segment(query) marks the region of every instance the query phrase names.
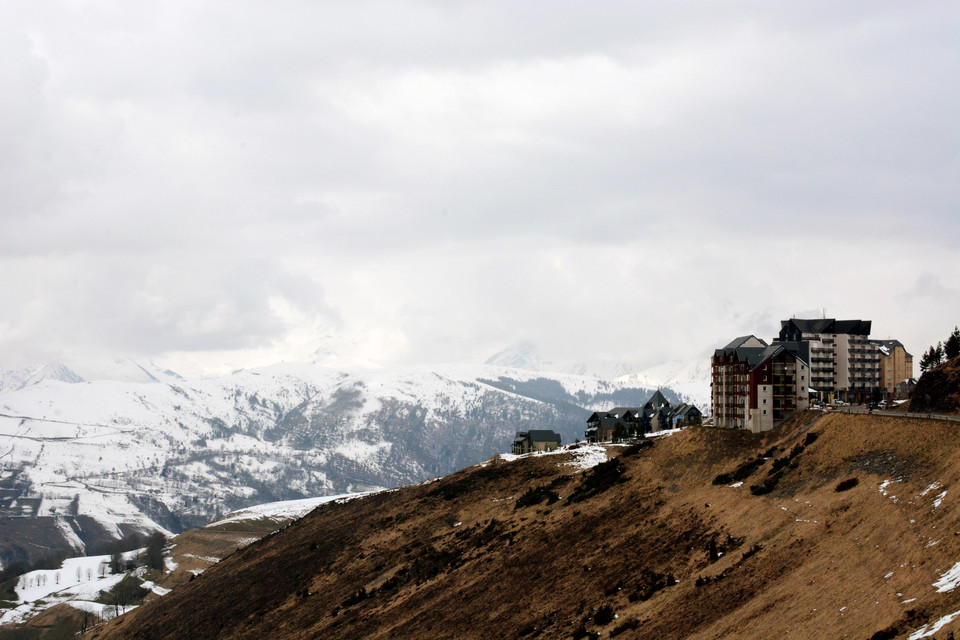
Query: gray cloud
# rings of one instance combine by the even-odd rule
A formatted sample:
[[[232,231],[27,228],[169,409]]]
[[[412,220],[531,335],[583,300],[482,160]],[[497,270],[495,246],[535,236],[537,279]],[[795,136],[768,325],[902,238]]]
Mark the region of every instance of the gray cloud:
[[[481,360],[510,343],[533,338],[550,361],[634,362],[637,368],[671,358],[687,358],[740,333],[768,333],[798,309],[827,308],[832,316],[869,317],[918,351],[960,313],[955,297],[941,296],[925,319],[896,301],[929,273],[948,291],[960,288],[954,240],[960,233],[957,144],[960,71],[954,29],[960,10],[943,3],[605,3],[601,8],[570,2],[519,5],[500,2],[225,3],[197,2],[141,7],[120,3],[43,5],[13,3],[0,9],[0,81],[12,90],[0,108],[0,265],[11,284],[0,306],[0,361],[55,356],[70,352],[130,352],[160,359],[229,360],[306,357],[316,349],[362,363]]]

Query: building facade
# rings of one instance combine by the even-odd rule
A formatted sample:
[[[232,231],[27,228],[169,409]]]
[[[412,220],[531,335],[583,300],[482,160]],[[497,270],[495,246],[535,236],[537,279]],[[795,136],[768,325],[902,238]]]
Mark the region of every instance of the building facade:
[[[786,342],[769,345],[754,336],[744,336],[715,351],[711,365],[711,394],[715,427],[745,429],[757,433],[771,430],[798,412],[808,409],[811,370],[809,363],[808,345],[798,342]]]
[[[561,446],[561,436],[551,430],[530,430],[532,431],[517,432],[513,444],[512,452],[519,455],[534,452],[545,452],[555,450]]]
[[[879,354],[878,385],[887,400],[898,397],[898,386],[913,378],[913,357],[898,340],[879,340],[873,342]]]
[[[781,329],[776,343],[808,343],[810,356],[810,385],[824,401],[831,402],[837,399],[849,402],[865,402],[878,391],[880,384],[880,354],[875,344],[869,340],[872,321],[824,319],[793,319],[781,321]]]

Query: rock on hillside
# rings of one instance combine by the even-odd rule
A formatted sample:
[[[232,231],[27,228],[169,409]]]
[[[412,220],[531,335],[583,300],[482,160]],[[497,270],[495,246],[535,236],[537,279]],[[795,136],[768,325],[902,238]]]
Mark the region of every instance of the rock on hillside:
[[[910,411],[919,412],[956,413],[960,412],[960,356],[922,374],[913,393],[910,405]]]
[[[612,460],[584,471],[573,465],[577,452],[487,461],[437,481],[322,506],[290,526],[231,555],[170,594],[96,630],[90,637],[100,640],[131,638],[576,638],[593,637],[658,638],[903,638],[960,631],[960,453],[953,424],[933,420],[810,412],[767,434],[693,428],[643,447],[607,449]]]

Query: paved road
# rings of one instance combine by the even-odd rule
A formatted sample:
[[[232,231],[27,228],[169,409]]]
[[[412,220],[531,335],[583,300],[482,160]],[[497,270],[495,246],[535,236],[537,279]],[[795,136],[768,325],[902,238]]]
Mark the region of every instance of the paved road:
[[[849,405],[835,408],[832,410],[846,413],[869,413],[875,415],[894,417],[903,417],[942,420],[960,422],[960,415],[952,415],[929,413],[906,412],[895,410],[875,410],[871,411],[864,405]]]

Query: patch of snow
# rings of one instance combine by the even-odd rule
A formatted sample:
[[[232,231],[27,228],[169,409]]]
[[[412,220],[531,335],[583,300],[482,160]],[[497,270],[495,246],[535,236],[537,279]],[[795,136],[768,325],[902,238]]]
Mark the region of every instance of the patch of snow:
[[[919,640],[923,638],[932,636],[945,626],[951,622],[960,615],[960,611],[958,611],[947,615],[932,623],[926,625],[909,636],[907,640]]]
[[[569,466],[573,466],[579,470],[585,470],[593,467],[607,460],[606,448],[604,445],[579,443],[572,445],[564,445],[552,451],[542,452],[533,452],[521,455],[506,453],[499,454],[499,459],[509,463],[522,458],[567,454],[572,454],[575,460],[565,463]]]
[[[565,464],[572,466],[581,471],[589,469],[607,461],[606,449],[599,445],[586,445],[572,451],[575,459]]]
[[[934,507],[935,508],[936,508],[940,507],[947,493],[946,489],[936,497],[933,503]]]
[[[898,478],[892,479],[885,480],[879,485],[878,490],[883,496],[888,497],[895,503],[899,501],[898,496],[894,495],[890,495],[889,488],[892,484],[902,482],[902,478]]]
[[[684,429],[682,428],[674,428],[645,434],[645,438],[664,437],[668,437],[680,432]]]
[[[729,486],[733,488],[739,487],[743,485],[744,484],[743,481],[739,481],[729,485]]]
[[[209,556],[200,556],[193,554],[184,554],[184,557],[192,558],[213,564],[220,562],[220,558]]]
[[[937,592],[944,593],[953,591],[958,586],[960,586],[960,562],[958,562],[946,572],[941,575],[939,580],[932,584],[936,588]]]
[[[343,501],[376,493],[373,491],[348,494],[341,494],[296,500],[267,503],[235,511],[228,514],[223,518],[206,526],[214,527],[229,523],[263,519],[280,520],[293,520],[301,518],[319,506],[328,502]]]
[[[925,496],[929,493],[938,489],[943,485],[938,481],[936,481],[924,489],[919,495],[921,497]]]

